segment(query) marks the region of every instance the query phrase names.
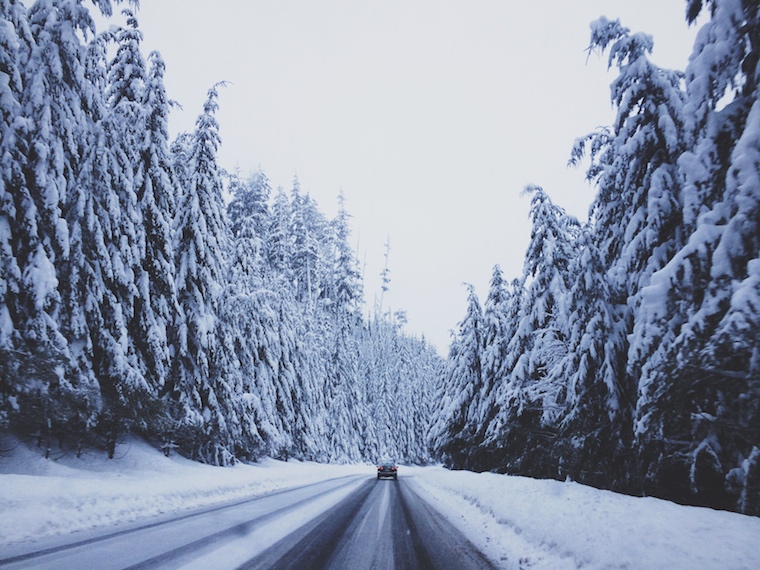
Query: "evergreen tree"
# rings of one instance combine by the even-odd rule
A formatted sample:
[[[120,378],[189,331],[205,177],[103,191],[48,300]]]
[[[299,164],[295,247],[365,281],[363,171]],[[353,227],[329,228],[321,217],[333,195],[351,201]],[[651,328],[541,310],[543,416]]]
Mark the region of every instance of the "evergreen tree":
[[[216,157],[220,141],[215,113],[218,107],[218,85],[209,90],[203,113],[198,117],[192,143],[188,186],[181,197],[176,217],[175,242],[178,299],[182,314],[179,330],[178,348],[172,393],[178,407],[175,411],[179,437],[195,457],[214,464],[227,464],[233,460],[235,423],[237,419],[232,410],[234,402],[228,380],[224,375],[226,365],[217,327],[219,297],[223,290],[227,228],[225,224],[222,180]]]
[[[167,347],[160,337],[151,300],[150,276],[145,267],[148,254],[145,213],[139,200],[145,199],[142,164],[146,122],[146,109],[143,103],[147,75],[140,47],[142,39],[135,16],[126,9],[127,27],[116,31],[117,52],[109,67],[105,90],[108,106],[100,129],[107,135],[104,142],[110,151],[111,161],[102,183],[111,189],[102,188],[103,207],[109,209],[110,227],[105,228],[105,245],[114,269],[106,273],[106,284],[118,309],[107,307],[101,312],[106,321],[104,328],[109,329],[109,315],[116,314],[111,331],[100,344],[107,344],[106,355],[113,354],[117,341],[123,354],[115,358],[107,356],[111,367],[106,384],[107,408],[101,423],[114,425],[109,431],[120,430],[134,422],[144,430],[155,413],[155,400],[162,380],[154,377],[157,364],[167,357]],[[95,328],[91,334],[98,336]]]
[[[499,468],[539,476],[554,475],[550,450],[555,434],[557,420],[562,408],[559,401],[564,387],[564,381],[552,377],[551,370],[567,353],[567,293],[570,281],[569,269],[575,254],[575,242],[578,230],[577,221],[551,202],[547,194],[539,187],[528,187],[525,191],[532,194],[531,207],[532,229],[521,280],[514,284],[506,330],[512,335],[507,338],[506,352],[497,375],[499,379],[495,391],[495,404],[486,405],[492,416],[486,431],[485,445],[493,454]]]
[[[533,331],[534,341],[531,351],[519,357],[513,372],[527,390],[526,397],[540,403],[543,423],[552,425],[560,412],[556,396],[562,389],[562,385],[553,381],[548,371],[567,353],[567,300],[571,277],[569,269],[576,252],[575,247],[578,225],[575,219],[566,215],[562,209],[554,205],[542,189],[537,187],[529,187],[525,191],[533,193],[531,205],[532,228],[531,237],[525,259],[524,276],[526,281],[532,278],[527,287],[523,317],[525,324],[520,326]]]
[[[595,245],[602,257],[601,265],[607,267],[608,303],[617,309],[618,315],[609,314],[605,328],[609,338],[604,355],[608,375],[618,369],[618,382],[605,381],[609,401],[604,406],[618,426],[614,431],[627,442],[631,439],[629,428],[620,430],[620,426],[630,426],[636,379],[661,340],[662,330],[640,321],[641,290],[649,284],[652,274],[666,265],[683,242],[681,211],[681,176],[676,163],[690,142],[686,132],[685,94],[681,87],[682,73],[660,69],[647,60],[653,46],[652,38],[644,34],[632,34],[618,22],[602,18],[592,24],[591,49],[610,49],[609,66],[616,65],[621,73],[611,86],[613,104],[618,108],[613,131],[605,130],[592,136],[592,165],[587,175],[596,181],[598,192],[591,210]],[[579,157],[585,144],[584,140],[575,147],[574,158]],[[629,348],[630,337],[634,342]]]
[[[243,409],[243,414],[251,416],[258,429],[247,438],[261,438],[260,446],[266,454],[275,455],[291,446],[286,425],[293,421],[291,394],[281,388],[278,368],[281,364],[279,326],[275,306],[274,293],[265,288],[265,258],[261,252],[269,222],[266,202],[269,186],[265,175],[260,172],[244,184],[236,176],[231,179],[230,190],[234,197],[228,207],[231,253],[226,290],[220,305],[226,332],[230,339],[226,346],[234,346],[239,365],[231,373],[240,375],[245,401],[254,405]]]
[[[441,414],[432,430],[433,445],[447,466],[459,466],[466,465],[474,434],[470,431],[471,421],[475,412],[475,398],[482,386],[482,351],[483,317],[479,301],[473,287],[468,284],[468,306],[465,318],[459,325],[457,337],[452,341],[446,368],[444,381],[446,398],[441,409]]]
[[[621,354],[621,347],[612,345],[622,336],[615,329],[620,326],[620,316],[611,302],[608,283],[605,278],[606,268],[592,237],[592,228],[585,226],[575,243],[579,254],[573,259],[569,272],[572,277],[567,301],[568,313],[567,346],[566,354],[550,370],[551,382],[561,387],[557,400],[562,409],[558,424],[559,436],[554,448],[560,478],[568,473],[574,480],[599,485],[623,485],[628,482],[630,463],[621,460],[628,456],[631,443],[629,422],[632,403],[620,384],[624,363],[614,357]],[[606,466],[603,471],[598,468],[603,462]]]
[[[267,245],[268,259],[268,264],[272,271],[287,283],[293,283],[290,269],[293,246],[293,237],[290,231],[291,223],[291,206],[287,196],[281,186],[275,195],[271,216],[271,222],[267,232],[269,237]]]
[[[351,247],[348,242],[350,231],[348,221],[350,217],[345,208],[345,198],[342,192],[339,196],[339,210],[338,215],[333,224],[335,235],[335,252],[334,267],[332,279],[332,286],[333,292],[331,296],[337,311],[345,311],[355,314],[363,300],[361,285],[361,277],[358,270],[358,263]]]
[[[24,313],[25,297],[31,297],[33,293],[28,288],[30,284],[22,273],[24,250],[31,247],[36,239],[36,213],[32,197],[23,179],[25,157],[22,144],[24,133],[17,120],[20,116],[24,94],[23,75],[33,42],[23,6],[11,0],[1,0],[0,5],[0,381],[0,428],[8,427],[9,415],[19,412],[17,395],[23,391],[24,371],[29,369],[24,361],[27,350],[21,327],[27,317]]]
[[[25,132],[19,139],[19,153],[23,158],[22,177],[13,182],[23,219],[24,242],[17,257],[25,282],[15,303],[19,314],[17,329],[35,354],[35,360],[52,364],[43,366],[44,374],[32,378],[23,387],[23,403],[39,425],[39,434],[46,434],[49,449],[51,435],[56,432],[61,440],[70,435],[78,439],[94,422],[95,414],[101,409],[100,388],[93,372],[85,300],[91,300],[102,292],[99,283],[77,282],[71,266],[84,261],[77,258],[77,228],[72,226],[79,216],[81,175],[84,170],[81,159],[89,149],[90,137],[102,99],[97,81],[88,70],[90,57],[80,39],[94,33],[94,24],[87,10],[76,1],[39,1],[27,11],[31,42],[23,45],[29,50],[21,54],[23,90],[21,114],[27,118]],[[97,267],[100,263],[96,257],[91,264]]]
[[[145,116],[145,134],[139,141],[141,145],[135,178],[138,206],[144,226],[144,240],[140,244],[140,256],[142,267],[138,284],[138,300],[150,304],[144,310],[138,309],[135,314],[144,318],[133,330],[138,349],[143,355],[151,382],[161,393],[165,388],[170,373],[172,348],[176,343],[175,319],[179,312],[176,289],[172,225],[176,208],[176,200],[179,191],[172,166],[169,148],[168,122],[169,106],[163,81],[165,65],[159,53],[154,52],[149,55],[150,66],[142,99]]]
[[[323,253],[330,245],[327,239],[327,222],[313,201],[308,194],[304,195],[300,194],[300,186],[296,178],[292,192],[291,205],[292,210],[291,231],[293,238],[292,272],[298,301],[306,301],[313,304],[326,293],[323,281],[326,258]],[[327,267],[332,268],[331,264]]]
[[[331,351],[325,387],[329,438],[327,442],[331,461],[336,462],[358,461],[361,457],[362,443],[366,429],[363,394],[359,391],[359,375],[358,348],[350,316],[342,312],[334,322]]]
[[[495,397],[502,380],[503,365],[506,360],[509,340],[513,336],[515,324],[514,315],[509,312],[516,305],[510,285],[504,279],[501,269],[498,265],[493,268],[488,295],[484,306],[482,372],[482,385],[479,392],[475,397],[472,422],[478,448],[472,450],[471,465],[476,469],[491,467],[492,458],[487,458],[486,431],[499,406]]]
[[[650,286],[643,291],[642,337],[659,339],[651,357],[643,367],[636,413],[640,465],[648,492],[722,508],[738,508],[747,513],[760,513],[758,453],[760,407],[755,379],[758,372],[758,306],[757,267],[760,229],[757,172],[758,122],[757,78],[759,13],[753,2],[711,1],[711,21],[700,30],[686,74],[688,131],[691,148],[678,160],[685,179],[683,194],[684,225],[688,238],[672,260],[652,277]],[[688,13],[692,22],[702,9],[702,3],[690,1]]]

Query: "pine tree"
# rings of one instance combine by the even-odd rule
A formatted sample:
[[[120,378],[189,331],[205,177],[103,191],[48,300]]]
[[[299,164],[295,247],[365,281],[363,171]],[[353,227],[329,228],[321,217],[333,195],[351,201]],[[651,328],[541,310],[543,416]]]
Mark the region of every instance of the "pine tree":
[[[348,242],[350,231],[348,221],[350,217],[345,208],[345,198],[342,192],[339,196],[339,212],[333,223],[335,235],[335,253],[333,274],[332,278],[333,302],[337,311],[345,311],[349,313],[356,313],[363,300],[361,284],[361,277],[358,270],[358,263],[351,247]]]
[[[49,363],[33,373],[35,382],[24,385],[24,404],[49,442],[54,431],[62,441],[69,436],[79,439],[92,423],[101,405],[99,383],[92,372],[91,357],[82,354],[90,349],[84,299],[89,289],[80,290],[77,298],[69,296],[75,286],[70,269],[75,262],[77,228],[72,226],[79,204],[82,161],[94,130],[92,115],[102,103],[100,92],[87,68],[90,57],[81,41],[94,33],[94,24],[87,10],[75,1],[39,1],[27,11],[31,42],[25,43],[21,54],[23,90],[20,113],[28,119],[22,135],[17,138],[19,155],[24,157],[21,177],[12,181],[19,212],[23,212],[23,236],[16,258],[25,281],[15,301],[20,338],[34,348],[35,361]],[[100,2],[101,8],[110,8],[110,3]],[[45,388],[26,390],[35,385]]]
[[[101,331],[110,329],[98,343],[108,345],[104,354],[119,355],[107,357],[109,368],[106,386],[106,410],[101,423],[115,426],[111,431],[129,428],[132,423],[145,431],[156,410],[156,402],[162,379],[155,377],[156,367],[166,363],[168,349],[157,324],[151,297],[151,277],[146,267],[149,245],[146,230],[155,220],[146,221],[146,201],[151,201],[154,196],[146,196],[143,165],[147,120],[144,102],[147,74],[140,48],[142,37],[133,14],[126,9],[127,27],[115,31],[116,55],[109,65],[106,88],[107,108],[101,127],[106,135],[104,143],[109,148],[111,160],[100,191],[103,198],[103,208],[108,210],[109,227],[105,227],[104,243],[113,267],[105,276],[105,284],[112,296],[111,307],[105,307],[101,316],[105,319]],[[91,334],[99,338],[100,332],[94,327]],[[166,374],[165,368],[158,373]]]
[[[551,202],[547,194],[539,187],[529,187],[526,191],[533,194],[531,205],[532,229],[531,238],[525,258],[524,280],[528,283],[518,333],[534,337],[530,351],[519,356],[512,373],[525,391],[520,396],[522,400],[520,407],[538,405],[541,410],[542,422],[549,425],[554,423],[560,410],[557,401],[557,395],[562,389],[561,384],[555,383],[548,371],[567,353],[567,292],[570,287],[570,266],[575,255],[575,244],[578,228],[577,221]]]
[[[434,447],[446,465],[460,467],[467,464],[470,448],[474,443],[470,420],[474,412],[476,403],[474,399],[482,387],[482,354],[483,316],[479,301],[473,287],[468,284],[468,306],[465,318],[459,325],[457,337],[452,341],[444,380],[446,397],[432,432]]]
[[[268,231],[269,239],[267,244],[268,264],[272,271],[286,283],[292,283],[292,278],[290,270],[293,247],[292,236],[290,232],[291,220],[291,206],[287,196],[281,186],[275,195],[271,216],[271,222]]]
[[[178,437],[194,456],[213,464],[228,464],[234,459],[234,432],[237,419],[231,408],[234,404],[230,385],[224,375],[226,367],[224,352],[219,340],[217,324],[219,297],[223,290],[227,228],[225,224],[222,180],[216,157],[220,142],[215,114],[218,107],[218,85],[209,90],[203,113],[198,117],[191,149],[189,180],[178,207],[175,232],[175,248],[177,275],[177,295],[182,314],[179,328],[178,351],[172,394],[178,408],[174,412],[178,425]]]
[[[498,389],[502,381],[503,366],[507,358],[508,342],[513,335],[515,324],[514,319],[510,319],[510,310],[515,304],[511,287],[504,279],[501,269],[498,265],[493,268],[488,295],[484,307],[483,332],[482,385],[476,397],[472,415],[473,430],[476,434],[474,440],[478,447],[472,450],[471,465],[476,469],[490,467],[493,460],[488,453],[489,445],[485,443],[487,430],[499,407],[496,397]]]
[[[161,392],[165,389],[170,372],[171,351],[176,342],[175,320],[179,310],[175,281],[174,252],[172,226],[176,208],[176,200],[179,191],[172,166],[169,148],[168,120],[169,106],[163,81],[165,65],[159,53],[154,52],[149,55],[150,66],[142,98],[145,117],[145,135],[139,140],[141,144],[135,177],[138,205],[144,225],[144,241],[140,243],[141,279],[138,283],[139,299],[151,305],[143,311],[137,310],[135,315],[144,315],[144,319],[133,332],[139,350],[143,355],[152,384]]]
[[[296,300],[315,304],[318,298],[324,298],[325,292],[323,279],[326,262],[324,250],[330,246],[327,240],[327,222],[313,201],[308,194],[304,195],[300,194],[300,186],[296,180],[293,188],[291,201],[292,217],[293,254],[291,258],[293,279],[296,287]],[[326,266],[332,268],[331,264]]]
[[[275,456],[292,446],[286,426],[294,421],[292,406],[292,394],[280,385],[281,348],[275,295],[265,284],[266,259],[262,252],[269,224],[267,203],[269,185],[265,175],[260,171],[247,182],[241,182],[237,176],[232,178],[230,188],[233,198],[228,208],[231,251],[226,290],[220,305],[223,325],[230,340],[226,346],[234,346],[239,365],[235,371],[240,373],[244,403],[253,404],[243,409],[243,416],[250,416],[257,427],[256,432],[248,435],[246,439],[261,439],[257,446],[265,453]]]
[[[686,74],[687,103],[684,109],[691,147],[678,161],[685,180],[683,192],[684,225],[688,238],[672,260],[652,277],[651,284],[643,293],[642,321],[658,335],[658,345],[642,371],[637,409],[636,433],[640,447],[639,459],[648,492],[722,508],[737,508],[750,513],[760,513],[757,441],[760,441],[758,393],[752,379],[757,376],[759,357],[757,266],[760,230],[757,174],[759,121],[757,79],[759,13],[755,3],[714,1],[710,4],[711,20],[700,30]],[[688,18],[693,21],[702,9],[702,2],[689,2]]]
[[[2,0],[0,4],[0,96],[0,429],[8,426],[11,415],[19,412],[18,395],[23,390],[24,378],[26,348],[20,324],[25,317],[21,309],[25,306],[24,297],[32,294],[26,289],[29,284],[22,275],[24,248],[30,246],[35,238],[36,224],[32,198],[23,181],[24,156],[21,143],[24,133],[17,120],[20,116],[24,94],[23,71],[33,42],[23,7],[17,2]],[[31,217],[25,222],[26,215]]]
[[[609,287],[605,277],[606,269],[592,236],[592,227],[585,226],[576,241],[578,255],[573,259],[569,272],[571,279],[567,303],[568,311],[567,350],[562,359],[550,370],[551,382],[562,388],[556,400],[562,408],[558,423],[558,440],[554,447],[560,477],[569,474],[574,480],[597,485],[623,484],[628,477],[629,463],[621,462],[621,458],[630,456],[630,415],[632,395],[625,392],[620,384],[624,363],[613,358],[621,353],[621,347],[611,345],[621,337],[615,330],[620,326],[620,317],[610,299]]]

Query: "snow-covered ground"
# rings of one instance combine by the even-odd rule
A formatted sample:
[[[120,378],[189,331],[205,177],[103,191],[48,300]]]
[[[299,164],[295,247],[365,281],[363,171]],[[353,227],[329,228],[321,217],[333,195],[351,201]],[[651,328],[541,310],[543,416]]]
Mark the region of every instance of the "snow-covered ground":
[[[662,499],[631,497],[574,483],[463,471],[449,471],[440,467],[410,468],[403,469],[414,476],[414,482],[421,495],[440,511],[491,559],[507,568],[556,569],[592,568],[597,569],[760,569],[760,518],[704,508],[682,506]]]
[[[13,442],[14,450],[0,458],[0,559],[5,547],[22,542],[144,519],[280,490],[356,473],[372,474],[372,465],[325,465],[294,461],[285,462],[267,459],[255,465],[239,465],[227,468],[215,467],[194,462],[175,455],[169,458],[140,440],[117,446],[117,458],[108,461],[103,452],[90,452],[79,460],[71,454],[54,460],[45,460],[36,449],[30,450],[23,444]]]
[[[629,497],[576,484],[462,471],[453,472],[437,467],[402,467],[400,476],[456,525],[488,556],[503,568],[690,568],[760,569],[760,518],[700,508],[686,507],[658,499]],[[176,456],[168,458],[139,440],[118,447],[118,458],[109,461],[100,453],[91,453],[80,459],[70,456],[47,461],[21,443],[0,459],[0,555],[13,544],[116,524],[123,524],[190,509],[356,473],[373,476],[373,465],[323,465],[293,461],[287,463],[268,459],[259,464],[220,468],[198,464]]]

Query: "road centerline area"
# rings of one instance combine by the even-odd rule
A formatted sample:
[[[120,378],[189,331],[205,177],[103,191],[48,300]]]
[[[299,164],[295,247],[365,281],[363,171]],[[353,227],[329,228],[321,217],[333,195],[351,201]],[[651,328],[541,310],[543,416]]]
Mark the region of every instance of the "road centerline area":
[[[391,569],[447,569],[490,568],[494,567],[464,536],[413,491],[403,477],[396,481],[369,481],[331,510],[281,541],[257,557],[240,566],[239,570],[286,569]]]

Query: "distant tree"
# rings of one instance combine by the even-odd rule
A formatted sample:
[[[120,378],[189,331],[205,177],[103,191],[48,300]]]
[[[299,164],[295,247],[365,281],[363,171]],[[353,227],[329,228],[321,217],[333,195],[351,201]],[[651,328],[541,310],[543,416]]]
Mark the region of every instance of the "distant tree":
[[[263,248],[269,240],[269,212],[268,203],[271,192],[268,177],[261,171],[257,171],[245,182],[238,179],[237,175],[233,176],[230,186],[230,191],[232,195],[232,199],[228,207],[228,216],[230,224],[230,230],[233,237],[240,235],[244,231],[255,237],[257,241],[256,245],[256,255],[264,258]],[[258,261],[259,268],[263,269],[262,261]]]
[[[333,263],[332,290],[333,302],[337,311],[346,311],[352,314],[357,312],[363,300],[361,278],[358,268],[358,263],[352,248],[348,242],[350,230],[348,221],[350,217],[345,207],[345,198],[342,191],[339,196],[339,209],[338,214],[332,225],[335,233],[335,253]]]
[[[271,211],[271,221],[268,230],[269,239],[267,243],[268,264],[272,271],[287,283],[292,283],[291,268],[291,257],[293,253],[293,237],[290,231],[291,219],[291,206],[287,196],[282,188],[278,188]]]
[[[291,261],[291,269],[296,290],[296,300],[315,304],[317,299],[322,298],[325,293],[324,272],[327,261],[324,254],[326,248],[331,249],[327,234],[328,223],[324,216],[317,208],[316,204],[309,196],[300,193],[300,186],[296,178],[294,184],[291,200],[292,215],[291,222],[291,233],[293,241],[293,247]],[[332,263],[326,266],[332,269]]]

